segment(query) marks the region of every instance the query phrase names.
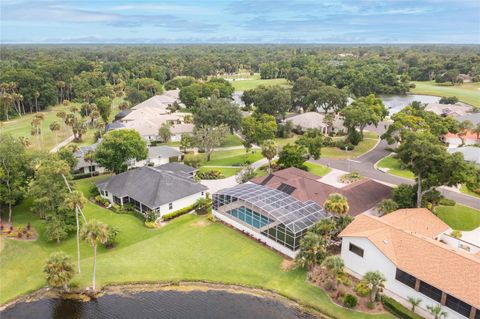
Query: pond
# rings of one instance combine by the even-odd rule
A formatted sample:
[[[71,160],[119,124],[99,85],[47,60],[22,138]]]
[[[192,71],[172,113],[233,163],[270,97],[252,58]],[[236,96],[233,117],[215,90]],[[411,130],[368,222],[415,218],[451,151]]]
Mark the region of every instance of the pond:
[[[192,291],[184,292],[172,290],[171,291],[137,292],[104,295],[95,300],[86,302],[58,299],[43,299],[27,303],[18,303],[0,313],[2,319],[81,319],[97,318],[102,319],[129,319],[133,318],[140,319],[146,318],[171,319],[194,319],[201,318],[222,319],[226,318],[233,319],[259,318],[266,319],[314,319],[315,317],[279,301],[265,297],[261,297],[244,293],[236,293],[219,290],[199,291]]]
[[[407,95],[380,95],[380,97],[389,111],[390,115],[398,112],[413,101],[418,101],[424,103],[438,103],[441,97],[435,96],[424,95],[412,94]]]

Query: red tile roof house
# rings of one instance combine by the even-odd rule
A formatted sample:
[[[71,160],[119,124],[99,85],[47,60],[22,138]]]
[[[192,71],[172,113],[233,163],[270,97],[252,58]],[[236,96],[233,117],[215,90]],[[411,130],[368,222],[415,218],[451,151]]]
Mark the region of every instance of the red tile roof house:
[[[342,248],[341,254],[347,270],[353,275],[360,278],[369,271],[380,271],[386,278],[384,293],[409,307],[408,297],[420,298],[422,301],[417,311],[423,316],[430,318],[427,306],[442,304],[442,310],[448,312],[448,319],[480,319],[480,247],[467,241],[450,236],[451,231],[450,227],[428,210],[423,208],[397,210],[382,217],[377,217],[367,214],[361,214],[341,232]]]
[[[350,207],[348,214],[354,217],[373,208],[382,200],[391,196],[391,188],[385,185],[369,179],[363,179],[341,188],[338,188],[319,181],[317,176],[297,168],[288,168],[273,173],[267,176],[254,178],[251,182],[280,190],[285,189],[291,192],[289,194],[301,201],[311,200],[322,206],[331,193],[338,193],[346,197]]]
[[[461,145],[462,141],[460,137],[456,134],[450,133],[447,134],[443,136],[443,142],[448,143],[449,147],[457,147]],[[465,145],[469,145],[480,144],[480,138],[476,135],[478,134],[469,131],[466,135],[462,137],[464,141]]]

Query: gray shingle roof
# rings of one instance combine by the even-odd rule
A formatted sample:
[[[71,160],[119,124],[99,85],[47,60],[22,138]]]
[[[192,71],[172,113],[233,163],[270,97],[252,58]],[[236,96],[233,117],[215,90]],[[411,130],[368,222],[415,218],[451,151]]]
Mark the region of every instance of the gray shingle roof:
[[[148,158],[152,159],[155,158],[165,158],[176,157],[180,155],[180,151],[172,147],[166,146],[154,146],[148,148]]]
[[[167,204],[188,196],[207,190],[207,187],[179,174],[150,167],[141,167],[143,168],[133,169],[128,171],[114,176],[107,180],[97,183],[98,187],[109,192],[118,197],[128,196],[136,200],[153,209],[165,204]]]
[[[456,117],[454,118],[458,121],[461,122],[467,120],[468,120],[474,124],[475,125],[479,124],[480,122],[480,113],[468,113],[468,114]]]
[[[466,147],[450,148],[449,147],[448,152],[452,153],[459,152],[463,154],[466,161],[473,162],[479,165],[480,165],[480,149],[479,147],[469,146],[464,146]]]
[[[155,167],[157,169],[169,171],[176,173],[180,172],[190,174],[196,171],[197,171],[197,169],[186,165],[181,163],[180,163],[170,162],[172,163],[168,163]]]

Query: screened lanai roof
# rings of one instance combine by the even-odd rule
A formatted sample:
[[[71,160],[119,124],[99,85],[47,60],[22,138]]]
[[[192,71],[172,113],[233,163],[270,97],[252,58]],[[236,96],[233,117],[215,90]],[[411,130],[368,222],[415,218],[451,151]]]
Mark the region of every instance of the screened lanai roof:
[[[231,188],[219,191],[214,195],[227,195],[246,202],[255,206],[265,211],[294,233],[297,233],[307,228],[322,219],[330,216],[326,211],[315,202],[310,200],[302,202],[282,191],[264,186],[250,183],[241,184]]]

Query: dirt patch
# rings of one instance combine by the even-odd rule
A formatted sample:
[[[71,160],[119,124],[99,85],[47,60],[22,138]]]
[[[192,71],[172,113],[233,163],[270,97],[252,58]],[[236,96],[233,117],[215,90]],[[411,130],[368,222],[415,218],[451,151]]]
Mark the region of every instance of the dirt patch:
[[[211,222],[206,219],[201,219],[197,221],[193,224],[193,226],[198,227],[205,227],[211,224]]]
[[[294,260],[290,259],[283,259],[282,264],[281,262],[281,267],[282,271],[288,271],[294,268],[295,267],[295,263]]]
[[[345,273],[339,276],[338,284],[336,289],[332,289],[331,285],[332,279],[327,270],[319,266],[318,266],[308,273],[309,280],[316,285],[322,288],[330,297],[332,301],[338,305],[343,307],[344,297],[349,294],[355,296],[358,301],[354,310],[367,313],[382,313],[386,312],[381,302],[375,302],[372,309],[368,307],[369,301],[369,296],[363,297],[357,294],[354,289],[355,287],[360,281],[356,278]]]

